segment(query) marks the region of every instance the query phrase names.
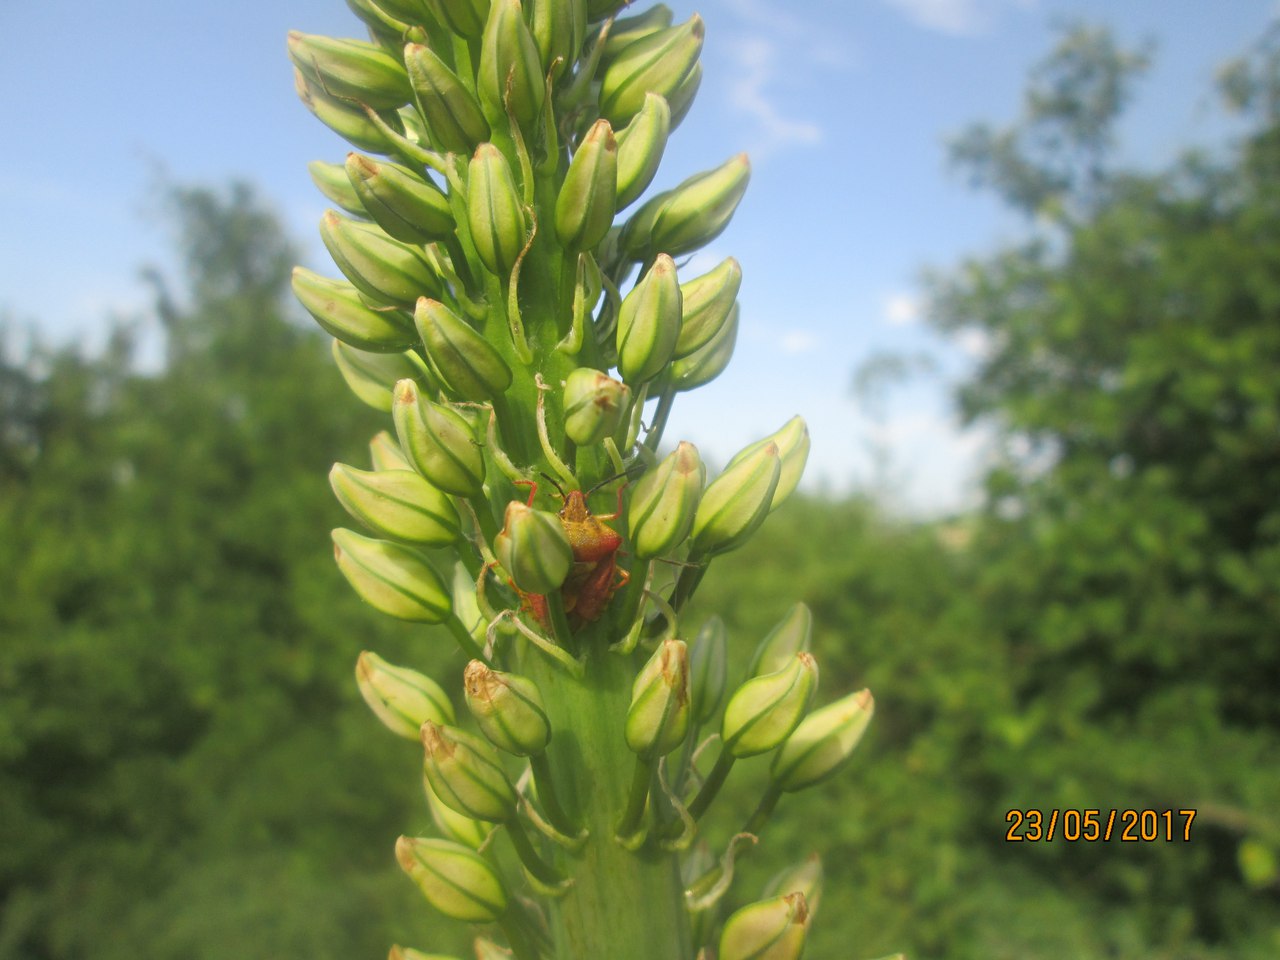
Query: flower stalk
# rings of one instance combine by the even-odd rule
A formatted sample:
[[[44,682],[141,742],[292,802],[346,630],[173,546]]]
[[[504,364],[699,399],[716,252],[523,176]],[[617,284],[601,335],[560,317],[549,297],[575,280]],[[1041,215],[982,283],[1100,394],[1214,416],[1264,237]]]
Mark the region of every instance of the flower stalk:
[[[365,532],[334,530],[335,559],[357,593],[382,614],[443,629],[470,658],[463,676],[427,678],[430,661],[395,667],[366,651],[356,668],[361,691],[378,719],[399,737],[421,739],[427,801],[441,837],[400,838],[395,856],[434,910],[478,925],[477,955],[539,960],[689,960],[716,947],[726,957],[798,956],[809,925],[812,877],[726,918],[718,905],[731,883],[736,837],[714,877],[688,896],[681,854],[709,816],[737,758],[773,752],[771,782],[749,827],[756,833],[784,795],[835,775],[865,730],[872,704],[866,691],[810,713],[817,676],[807,608],[796,607],[762,645],[748,677],[728,681],[724,623],[713,619],[691,649],[685,609],[711,563],[745,543],[797,486],[808,451],[808,433],[799,417],[745,448],[713,478],[692,443],[663,444],[678,396],[714,380],[730,360],[740,320],[741,266],[731,257],[701,276],[683,276],[679,261],[727,229],[751,176],[745,154],[642,199],[701,82],[702,18],[675,23],[664,6],[618,18],[618,0],[349,0],[369,40],[289,35],[296,87],[305,105],[356,149],[310,167],[317,186],[335,205],[320,226],[338,276],[295,270],[295,294],[333,341],[334,360],[357,398],[387,415],[386,428],[372,440],[370,465],[335,464],[330,479],[338,500]],[[710,773],[699,774],[694,746],[710,726],[723,743]],[[508,836],[520,869],[507,871],[492,849],[494,832]],[[675,579],[654,574],[667,560],[680,566]],[[397,946],[392,956],[432,956]]]

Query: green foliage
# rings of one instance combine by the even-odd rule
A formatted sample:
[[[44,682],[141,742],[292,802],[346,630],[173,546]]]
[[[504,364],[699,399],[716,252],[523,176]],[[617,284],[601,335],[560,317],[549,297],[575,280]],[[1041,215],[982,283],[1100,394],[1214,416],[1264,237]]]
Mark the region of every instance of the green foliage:
[[[368,839],[420,824],[426,812],[416,797],[365,788],[416,768],[417,750],[387,744],[355,694],[350,668],[372,628],[392,651],[405,647],[404,631],[370,623],[329,562],[326,527],[340,518],[323,477],[336,451],[364,461],[351,439],[373,433],[373,419],[352,410],[322,340],[291,320],[282,299],[294,253],[275,218],[245,187],[226,194],[176,189],[172,195],[186,267],[182,303],[155,277],[168,357],[162,372],[137,372],[130,333],[120,328],[101,357],[70,348],[11,350],[0,365],[0,574],[7,585],[0,624],[0,958],[348,956],[384,949],[378,919],[407,915],[410,902],[387,848],[370,848]]]

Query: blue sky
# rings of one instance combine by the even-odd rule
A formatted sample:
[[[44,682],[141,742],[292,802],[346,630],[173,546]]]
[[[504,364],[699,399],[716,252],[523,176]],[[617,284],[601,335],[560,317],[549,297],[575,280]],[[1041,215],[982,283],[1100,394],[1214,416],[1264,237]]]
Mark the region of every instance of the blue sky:
[[[731,253],[743,263],[742,326],[735,360],[723,377],[678,402],[668,436],[691,439],[714,463],[800,412],[814,435],[807,484],[836,491],[874,486],[899,510],[932,515],[972,502],[985,439],[981,431],[960,432],[950,409],[949,387],[983,345],[973,339],[943,343],[918,323],[918,275],[1017,236],[1023,225],[946,169],[944,141],[972,120],[1007,121],[1015,115],[1028,68],[1050,49],[1054,25],[1070,18],[1112,25],[1122,42],[1156,41],[1156,60],[1123,127],[1122,156],[1136,164],[1158,167],[1188,145],[1220,143],[1232,133],[1209,93],[1216,68],[1259,36],[1278,9],[1262,0],[851,0],[839,3],[810,0],[670,0],[679,20],[699,11],[707,23],[704,83],[692,113],[673,138],[654,189],[667,187],[744,149],[753,157],[753,181],[734,224],[681,275],[692,276]],[[9,41],[0,65],[0,125],[9,147],[0,155],[0,315],[36,324],[48,338],[100,343],[109,315],[139,310],[147,300],[137,269],[144,263],[168,264],[169,235],[150,198],[160,171],[176,182],[220,184],[239,177],[254,182],[304,243],[310,267],[331,270],[314,230],[325,205],[304,170],[308,159],[342,160],[347,148],[297,103],[283,43],[286,30],[355,36],[361,27],[340,0],[243,0],[181,5],[155,0],[47,0],[0,5],[0,31]],[[941,373],[899,386],[869,410],[850,393],[853,370],[870,355],[884,350],[932,354]]]

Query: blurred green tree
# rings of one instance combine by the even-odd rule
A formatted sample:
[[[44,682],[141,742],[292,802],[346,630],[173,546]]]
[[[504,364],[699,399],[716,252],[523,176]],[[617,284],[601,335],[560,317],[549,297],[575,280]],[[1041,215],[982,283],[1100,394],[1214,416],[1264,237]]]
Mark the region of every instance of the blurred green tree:
[[[0,369],[0,645],[0,959],[330,957],[376,955],[418,901],[386,848],[370,848],[369,839],[421,827],[427,812],[418,797],[366,790],[367,783],[410,782],[420,759],[412,748],[396,752],[356,695],[350,672],[361,646],[373,642],[393,656],[410,642],[398,624],[375,623],[344,587],[330,559],[324,519],[340,520],[324,478],[336,450],[358,463],[368,456],[350,441],[377,430],[377,416],[353,407],[319,337],[285,305],[289,270],[296,256],[277,219],[245,185],[224,192],[174,187],[166,195],[184,271],[175,284],[151,270],[166,357],[158,373],[138,370],[134,336],[121,325],[98,356],[76,348],[19,347],[11,331]]]
[[[959,396],[965,416],[993,423],[1003,442],[1002,462],[987,478],[988,505],[973,548],[983,620],[1007,644],[1006,675],[991,682],[1010,690],[1011,707],[984,731],[988,792],[979,803],[989,854],[1006,874],[994,912],[1026,919],[989,924],[980,957],[1272,957],[1280,955],[1280,398],[1280,48],[1276,32],[1223,73],[1229,103],[1241,112],[1248,130],[1226,156],[1191,153],[1157,174],[1121,169],[1112,158],[1114,127],[1147,55],[1121,50],[1105,31],[1076,26],[1031,78],[1023,118],[1005,130],[975,126],[953,144],[956,163],[1031,220],[1030,239],[932,277],[930,319],[944,332],[977,332],[987,349]],[[1189,844],[1004,844],[1005,809],[1110,808],[1197,810]]]

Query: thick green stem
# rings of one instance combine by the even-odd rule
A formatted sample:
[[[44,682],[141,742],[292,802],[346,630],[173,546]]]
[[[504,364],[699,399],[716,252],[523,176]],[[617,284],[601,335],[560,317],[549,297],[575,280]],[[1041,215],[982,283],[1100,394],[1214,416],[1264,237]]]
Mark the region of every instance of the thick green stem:
[[[736,758],[726,749],[722,749],[714,765],[702,787],[688,808],[688,812],[695,820],[700,819],[718,794],[734,764]]]
[[[693,953],[677,857],[650,844],[635,852],[626,850],[613,837],[627,805],[636,758],[626,746],[623,729],[637,663],[635,658],[608,653],[603,638],[583,639],[590,651],[582,678],[571,677],[538,654],[527,658],[523,668],[542,690],[554,730],[547,761],[570,817],[590,831],[582,850],[561,855],[560,867],[575,883],[565,896],[551,905],[550,922],[556,960],[607,957],[614,960],[692,960]]]

